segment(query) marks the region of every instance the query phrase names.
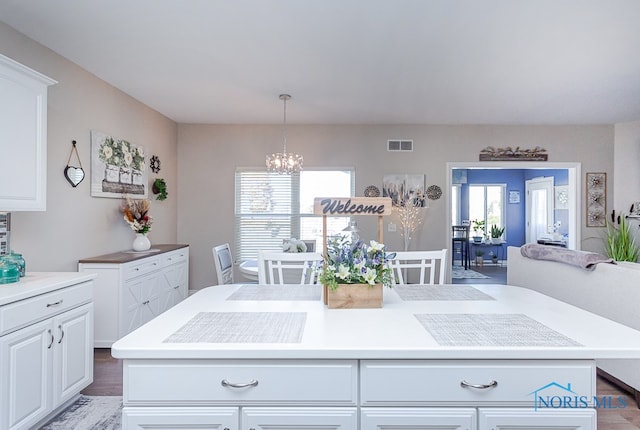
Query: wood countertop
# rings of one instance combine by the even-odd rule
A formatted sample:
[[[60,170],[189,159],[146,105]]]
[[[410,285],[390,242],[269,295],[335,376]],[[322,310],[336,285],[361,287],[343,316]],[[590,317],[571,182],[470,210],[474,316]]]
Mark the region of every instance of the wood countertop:
[[[123,251],[79,260],[79,263],[98,263],[121,264],[130,262],[156,255],[187,247],[190,246],[185,244],[152,244],[151,250],[139,252],[133,251]]]

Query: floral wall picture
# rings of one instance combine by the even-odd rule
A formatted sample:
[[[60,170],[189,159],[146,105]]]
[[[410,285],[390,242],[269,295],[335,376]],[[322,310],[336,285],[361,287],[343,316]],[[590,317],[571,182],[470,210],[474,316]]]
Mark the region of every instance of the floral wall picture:
[[[135,198],[146,198],[148,194],[148,173],[145,148],[122,139],[108,135],[99,131],[91,131],[91,195],[95,197],[121,198],[125,195]]]
[[[407,202],[411,202],[412,205],[418,207],[425,207],[425,175],[421,174],[388,174],[383,176],[383,197],[391,197],[393,206],[402,206]]]

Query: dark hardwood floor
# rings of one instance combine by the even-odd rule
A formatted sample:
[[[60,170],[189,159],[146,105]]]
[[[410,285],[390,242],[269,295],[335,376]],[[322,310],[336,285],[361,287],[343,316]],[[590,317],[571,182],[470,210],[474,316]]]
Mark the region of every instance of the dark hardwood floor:
[[[625,396],[627,407],[619,409],[598,409],[597,414],[598,430],[640,430],[640,410],[634,400],[634,396],[605,378],[597,376],[597,396]],[[113,396],[122,395],[122,360],[118,360],[112,357],[109,349],[95,349],[94,358],[94,382],[81,393],[92,396]]]
[[[110,349],[102,348],[94,349],[94,381],[80,393],[90,396],[122,396],[123,366],[122,360],[115,359],[111,356]]]

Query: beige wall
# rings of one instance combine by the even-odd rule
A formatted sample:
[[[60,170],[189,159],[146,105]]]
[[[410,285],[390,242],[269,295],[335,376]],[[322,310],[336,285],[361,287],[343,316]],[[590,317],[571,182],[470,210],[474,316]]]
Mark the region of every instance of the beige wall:
[[[614,171],[617,175],[614,188],[614,198],[612,204],[617,211],[621,211],[628,212],[632,203],[640,200],[640,121],[616,124],[615,131]]]
[[[78,259],[131,248],[134,234],[123,220],[119,211],[120,199],[96,198],[90,197],[90,130],[96,129],[144,146],[149,154],[157,154],[162,161],[162,169],[159,175],[167,179],[170,197],[164,202],[152,201],[152,214],[156,220],[149,238],[155,243],[173,243],[177,242],[176,143],[177,127],[175,123],[46,48],[17,32],[7,25],[0,23],[0,53],[9,57],[60,82],[50,88],[48,95],[48,143],[47,212],[12,212],[12,247],[25,255],[28,271],[76,271]],[[86,178],[77,188],[72,188],[62,174],[67,163],[72,140],[76,140]],[[149,172],[150,181],[156,176]],[[3,158],[11,154],[1,154]]]
[[[477,161],[480,150],[487,146],[532,148],[539,146],[547,149],[550,161],[582,162],[583,182],[585,172],[608,172],[610,194],[612,189],[614,126],[440,126],[328,125],[324,126],[288,126],[288,150],[303,153],[306,167],[353,166],[356,172],[356,195],[361,195],[368,184],[380,186],[385,173],[425,173],[427,185],[437,184],[446,192],[446,163],[452,161]],[[282,126],[182,125],[178,125],[178,188],[179,214],[178,239],[192,246],[191,289],[197,289],[216,283],[211,247],[228,241],[234,247],[234,174],[236,166],[262,167],[267,153],[281,150]],[[449,238],[446,219],[448,213],[445,198],[431,202],[423,227],[411,244],[411,249],[433,249],[447,247]],[[600,250],[602,230],[582,226],[582,249]],[[386,141],[393,138],[414,138],[414,153],[390,153],[386,151]],[[376,221],[367,222],[362,218],[357,221],[363,232],[360,237],[375,238]],[[402,249],[400,234],[385,231],[385,242],[390,249]],[[584,208],[580,208],[581,214],[584,221]]]
[[[169,184],[169,199],[163,202],[152,200],[152,210],[155,220],[151,241],[157,243],[187,243],[191,245],[191,289],[201,288],[215,283],[211,246],[225,242],[233,243],[233,202],[235,166],[263,166],[265,154],[281,150],[282,126],[178,125],[70,62],[0,22],[0,52],[57,80],[58,84],[50,88],[48,112],[48,204],[46,212],[13,213],[13,248],[24,253],[30,271],[75,271],[77,259],[131,248],[133,233],[121,218],[118,199],[91,198],[89,187],[90,152],[89,139],[91,129],[100,130],[145,146],[149,154],[159,155],[163,170],[157,175],[150,173],[150,179],[163,176]],[[306,166],[353,166],[356,170],[356,191],[359,196],[368,184],[380,185],[384,173],[425,173],[427,185],[445,186],[446,162],[451,161],[476,161],[480,150],[487,146],[532,148],[540,145],[548,150],[550,161],[581,161],[583,174],[592,171],[608,172],[608,207],[612,208],[613,194],[617,194],[616,205],[635,201],[640,176],[635,169],[640,122],[623,125],[614,126],[387,126],[383,125],[321,126],[289,126],[289,149],[304,154]],[[431,202],[422,232],[412,242],[411,249],[447,247],[445,198]],[[71,147],[71,140],[76,140],[87,178],[76,189],[70,186],[62,175]],[[385,145],[389,138],[409,138],[415,140],[415,152],[407,154],[387,153]],[[602,230],[582,226],[582,249],[600,250]],[[389,247],[399,249],[402,242],[398,234],[385,232],[385,241]],[[375,236],[375,222],[358,221],[364,235]],[[628,187],[613,181],[615,172],[623,172]],[[616,148],[614,169],[614,139]]]

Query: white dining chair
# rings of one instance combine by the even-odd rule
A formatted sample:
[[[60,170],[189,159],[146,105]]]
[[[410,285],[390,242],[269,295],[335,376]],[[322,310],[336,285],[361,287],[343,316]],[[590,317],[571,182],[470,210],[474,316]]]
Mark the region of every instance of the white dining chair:
[[[424,251],[406,251],[396,252],[396,257],[389,261],[390,265],[393,271],[395,285],[404,285],[408,283],[410,275],[418,277],[412,273],[419,272],[418,284],[444,284],[445,280],[447,256],[447,248],[442,250]]]
[[[285,284],[315,284],[317,280],[317,270],[322,263],[323,259],[321,254],[312,252],[296,253],[289,253],[273,251],[260,251],[258,261],[258,283],[262,285]]]
[[[214,263],[216,270],[218,285],[229,284],[234,284],[233,267],[233,261],[229,244],[225,243],[226,244],[219,245],[212,248]]]

